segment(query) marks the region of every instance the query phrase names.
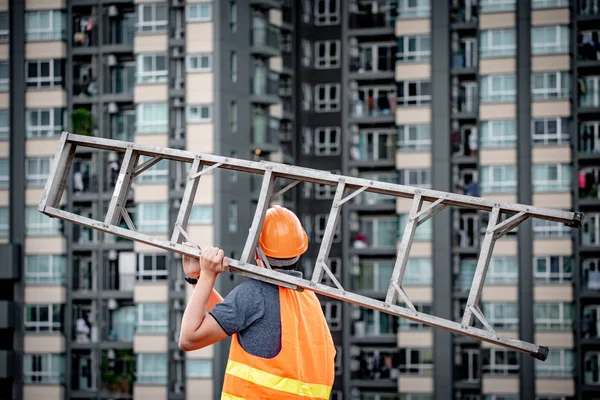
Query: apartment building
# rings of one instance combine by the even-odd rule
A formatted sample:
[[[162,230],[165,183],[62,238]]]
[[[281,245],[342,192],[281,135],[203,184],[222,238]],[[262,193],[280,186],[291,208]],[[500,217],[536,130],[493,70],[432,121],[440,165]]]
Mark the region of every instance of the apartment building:
[[[372,179],[538,206],[585,212],[584,228],[575,231],[555,223],[527,222],[497,243],[487,277],[482,309],[491,325],[502,334],[551,347],[545,362],[475,340],[327,298],[321,298],[338,352],[332,399],[391,400],[466,399],[470,400],[593,399],[600,395],[600,277],[600,206],[598,202],[600,121],[600,3],[596,0],[300,0],[296,1],[106,0],[31,0],[0,3],[0,230],[1,248],[0,293],[0,389],[16,398],[78,399],[143,398],[219,398],[229,343],[186,354],[177,349],[179,323],[190,292],[175,254],[48,218],[36,210],[61,131],[255,160],[277,161]],[[449,208],[418,228],[403,283],[417,309],[456,321],[461,318],[488,218],[486,213]],[[363,193],[344,206],[328,264],[343,286],[372,297],[384,298],[411,202]],[[245,173],[217,171],[202,177],[187,231],[202,245],[218,244],[233,258],[240,256],[262,181]],[[188,171],[184,165],[162,160],[134,180],[126,207],[139,232],[170,238]],[[95,150],[78,152],[62,205],[79,214],[103,220],[123,156]],[[312,244],[303,259],[304,274],[311,274],[335,189],[324,185],[301,184],[277,201],[298,211]],[[223,295],[242,280],[229,272],[217,282]]]

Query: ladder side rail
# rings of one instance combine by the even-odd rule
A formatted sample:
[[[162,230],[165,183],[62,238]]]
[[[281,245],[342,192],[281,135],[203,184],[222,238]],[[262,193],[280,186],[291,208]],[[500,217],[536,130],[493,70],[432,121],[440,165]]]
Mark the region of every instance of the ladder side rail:
[[[320,294],[340,300],[418,322],[435,327],[474,337],[484,341],[532,355],[538,359],[546,360],[549,348],[510,338],[498,337],[495,333],[473,327],[463,327],[460,323],[448,320],[395,305],[388,305],[382,301],[374,299],[297,277],[236,260],[230,259],[230,269],[244,273],[256,279],[269,280],[274,284],[281,285],[295,286]],[[163,249],[198,258],[201,253],[199,249],[154,238],[148,235],[115,226],[105,224],[99,221],[84,217],[52,207],[47,207],[44,214],[76,223]]]
[[[40,202],[37,210],[43,212],[46,207],[57,207],[60,201],[67,183],[67,180],[70,175],[70,171],[73,159],[75,154],[76,146],[68,141],[68,134],[63,133],[59,141],[52,163],[49,176],[44,188]]]
[[[250,228],[248,237],[245,243],[240,259],[241,262],[246,263],[250,263],[256,249],[260,233],[273,192],[276,178],[271,170],[267,170],[264,174],[259,197],[252,223]]]
[[[385,303],[389,305],[395,305],[399,294],[395,286],[396,285],[400,290],[402,287],[402,280],[405,271],[414,237],[417,227],[418,220],[415,217],[421,209],[423,202],[422,198],[418,193],[413,200],[409,214],[406,221],[406,224],[395,263],[387,293]]]
[[[112,196],[105,219],[105,224],[118,225],[122,217],[121,209],[124,208],[130,189],[134,179],[134,171],[138,163],[139,155],[133,148],[128,148],[125,154]]]
[[[180,228],[184,230],[187,229],[189,218],[201,177],[191,179],[192,176],[200,170],[202,170],[202,165],[201,160],[198,156],[194,161],[189,172],[189,177],[187,182],[176,221],[176,224],[171,237],[171,242],[179,243],[182,236],[182,234],[179,229]]]
[[[500,219],[500,208],[494,208],[489,217],[488,225],[485,236],[482,243],[480,253],[468,298],[462,320],[462,327],[470,326],[473,322],[474,315],[472,308],[478,307],[486,276],[489,264],[493,251],[496,239],[495,237],[494,228],[498,223]]]
[[[554,221],[575,227],[581,227],[583,214],[579,212],[572,212],[507,202],[499,202],[483,198],[383,182],[376,182],[366,179],[348,176],[338,175],[313,169],[271,162],[257,162],[214,155],[139,144],[133,144],[116,140],[75,135],[69,135],[69,141],[76,144],[85,146],[120,151],[124,151],[129,145],[141,155],[156,156],[177,161],[192,162],[199,155],[208,166],[218,163],[223,163],[219,168],[230,169],[245,172],[262,174],[268,169],[281,178],[336,186],[340,178],[344,179],[347,189],[356,190],[367,186],[366,191],[398,197],[413,198],[418,190],[424,201],[433,202],[443,198],[446,205],[455,206],[491,212],[494,207],[498,207],[508,214],[526,213],[531,217]]]
[[[341,206],[338,204],[342,199],[345,189],[345,182],[339,182],[335,193],[323,236],[319,249],[315,266],[311,279],[312,282],[316,283],[320,283],[323,277],[324,270],[331,248],[339,220],[341,210]]]

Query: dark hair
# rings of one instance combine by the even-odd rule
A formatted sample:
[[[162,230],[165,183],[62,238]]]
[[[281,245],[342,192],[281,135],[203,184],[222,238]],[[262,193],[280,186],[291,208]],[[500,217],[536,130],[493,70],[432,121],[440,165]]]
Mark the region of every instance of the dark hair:
[[[291,270],[296,270],[299,264],[299,260],[293,264],[286,266],[282,266],[274,265],[270,266],[274,269]],[[279,260],[289,260],[292,258],[287,258],[289,259],[276,259]]]

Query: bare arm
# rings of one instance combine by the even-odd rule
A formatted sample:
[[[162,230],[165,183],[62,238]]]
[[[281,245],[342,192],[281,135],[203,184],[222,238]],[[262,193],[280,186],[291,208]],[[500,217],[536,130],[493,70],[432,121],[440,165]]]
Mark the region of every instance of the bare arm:
[[[179,348],[185,351],[191,351],[203,348],[228,337],[221,327],[207,311],[211,309],[217,303],[222,301],[222,297],[214,290],[214,286],[217,275],[225,270],[228,264],[227,259],[223,257],[223,251],[215,248],[204,249],[201,256],[202,270],[198,283],[195,287],[182,319],[179,342]]]

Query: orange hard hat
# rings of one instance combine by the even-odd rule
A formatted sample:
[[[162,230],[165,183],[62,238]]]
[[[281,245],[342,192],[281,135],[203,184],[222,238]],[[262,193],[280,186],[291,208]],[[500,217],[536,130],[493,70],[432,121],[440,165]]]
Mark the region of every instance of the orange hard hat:
[[[275,205],[267,210],[260,236],[258,242],[267,257],[279,259],[288,259],[297,257],[304,253],[308,247],[308,237],[301,224],[299,219],[293,212],[286,208],[278,205]]]

